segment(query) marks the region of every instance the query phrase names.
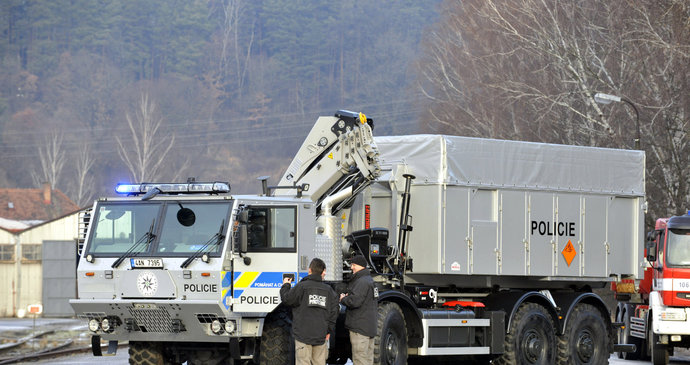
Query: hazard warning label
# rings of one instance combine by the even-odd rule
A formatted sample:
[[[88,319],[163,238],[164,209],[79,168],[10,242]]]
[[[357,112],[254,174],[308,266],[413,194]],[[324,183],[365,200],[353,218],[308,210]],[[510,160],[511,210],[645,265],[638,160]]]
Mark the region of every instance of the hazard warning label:
[[[573,260],[577,253],[571,241],[569,239],[565,247],[562,252],[562,254],[568,266],[570,266]]]

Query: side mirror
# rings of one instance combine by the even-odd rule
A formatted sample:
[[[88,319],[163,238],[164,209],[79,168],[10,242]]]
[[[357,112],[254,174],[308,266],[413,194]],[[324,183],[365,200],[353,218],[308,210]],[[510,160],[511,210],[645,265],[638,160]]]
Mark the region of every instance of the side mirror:
[[[248,223],[249,219],[249,213],[247,209],[243,209],[238,215],[238,219],[239,223],[244,225]]]
[[[647,239],[645,245],[647,252],[646,258],[649,263],[656,261],[657,257],[657,247],[656,243],[657,233],[656,231],[650,231],[647,235]]]
[[[658,236],[658,232],[656,231],[651,231],[647,233],[647,238],[648,246],[650,241],[655,241]]]
[[[191,209],[187,208],[182,208],[178,210],[177,215],[177,219],[180,224],[186,227],[190,227],[191,226],[195,223],[195,218],[196,220],[195,214]]]
[[[247,225],[245,224],[239,224],[241,225],[237,228],[239,229],[238,235],[239,243],[239,250],[242,254],[243,253],[247,252],[248,243],[247,232]]]

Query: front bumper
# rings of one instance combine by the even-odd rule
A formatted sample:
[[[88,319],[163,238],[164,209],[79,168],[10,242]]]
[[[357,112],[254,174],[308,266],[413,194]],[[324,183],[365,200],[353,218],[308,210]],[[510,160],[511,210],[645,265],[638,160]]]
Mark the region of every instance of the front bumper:
[[[106,331],[100,325],[92,334],[101,336],[104,340],[113,341],[200,342],[210,342],[227,343],[230,338],[247,337],[260,337],[263,322],[263,318],[244,318],[231,312],[227,314],[218,302],[212,301],[168,300],[112,300],[76,299],[69,301],[78,317],[88,322],[94,320],[100,324],[106,319],[111,328]],[[228,321],[234,321],[235,329],[231,334],[224,330],[219,333],[215,333],[210,329],[213,321],[221,321],[221,328]]]
[[[654,317],[652,323],[652,329],[655,334],[664,335],[664,334],[671,335],[690,335],[690,308],[665,308],[661,307],[652,312]],[[674,315],[666,315],[664,319],[662,314],[667,314],[670,313]],[[672,317],[672,320],[667,319]]]

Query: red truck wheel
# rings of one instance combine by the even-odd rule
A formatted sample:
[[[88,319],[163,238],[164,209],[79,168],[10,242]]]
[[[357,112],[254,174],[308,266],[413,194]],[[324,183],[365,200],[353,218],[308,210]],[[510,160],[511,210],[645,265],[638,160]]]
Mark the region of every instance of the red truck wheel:
[[[619,313],[616,320],[624,324],[624,328],[619,329],[618,334],[618,343],[623,344],[632,344],[636,345],[636,350],[633,352],[619,352],[617,357],[627,360],[637,360],[641,358],[642,350],[644,344],[642,339],[630,335],[630,315],[633,310],[633,306],[626,305]]]
[[[649,352],[651,360],[654,365],[667,365],[669,362],[669,351],[667,345],[661,344],[657,344],[659,336],[653,333],[651,320],[652,316],[650,315],[650,320],[648,324],[648,343]]]

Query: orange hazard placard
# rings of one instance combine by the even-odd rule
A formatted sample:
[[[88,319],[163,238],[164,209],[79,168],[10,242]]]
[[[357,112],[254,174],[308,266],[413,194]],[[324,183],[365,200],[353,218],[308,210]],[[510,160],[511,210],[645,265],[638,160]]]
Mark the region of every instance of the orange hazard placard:
[[[577,253],[571,241],[569,239],[565,247],[562,252],[562,256],[563,255],[568,266],[570,266],[570,265]]]

